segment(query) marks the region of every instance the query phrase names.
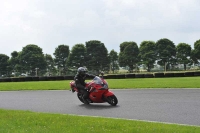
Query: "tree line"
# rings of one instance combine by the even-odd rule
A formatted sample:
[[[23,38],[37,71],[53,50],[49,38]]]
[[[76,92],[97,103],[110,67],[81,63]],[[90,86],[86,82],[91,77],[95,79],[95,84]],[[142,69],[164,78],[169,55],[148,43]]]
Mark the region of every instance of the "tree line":
[[[186,65],[198,64],[200,60],[200,39],[194,42],[194,49],[192,49],[190,45],[186,43],[180,43],[176,46],[172,41],[166,38],[162,38],[156,42],[152,41],[145,41],[141,42],[140,46],[138,47],[137,43],[133,41],[128,42],[124,42],[119,45],[121,51],[118,53],[114,50],[108,51],[105,45],[101,41],[95,40],[91,40],[83,44],[75,44],[70,51],[69,45],[62,44],[55,48],[54,57],[49,54],[44,54],[41,48],[34,44],[29,44],[22,48],[22,51],[13,51],[10,57],[4,54],[0,54],[0,75],[17,76],[22,73],[27,74],[31,76],[56,75],[68,75],[72,72],[76,71],[78,67],[83,66],[87,67],[87,69],[96,73],[100,71],[105,71],[107,72],[111,70],[113,73],[121,67],[128,67],[130,73],[134,71],[132,70],[137,70],[138,66],[141,65],[145,66],[146,69],[149,73],[156,63],[157,64],[163,66],[164,66],[165,70],[173,69],[179,64],[183,64],[186,71]]]

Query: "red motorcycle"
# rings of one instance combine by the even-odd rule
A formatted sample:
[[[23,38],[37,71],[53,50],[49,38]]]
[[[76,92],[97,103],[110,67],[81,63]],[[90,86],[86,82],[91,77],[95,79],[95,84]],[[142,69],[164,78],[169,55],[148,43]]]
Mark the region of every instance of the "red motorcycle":
[[[95,77],[92,81],[86,83],[86,87],[88,88],[87,90],[89,93],[89,98],[87,99],[89,102],[90,103],[101,103],[108,102],[110,105],[115,106],[117,105],[118,101],[117,97],[110,91],[109,92],[108,83],[103,79],[103,75],[102,77],[96,76]],[[76,91],[77,92],[77,96],[79,100],[83,103],[84,103],[83,99],[81,98],[83,98],[83,94],[77,89],[74,81],[71,81],[70,83],[71,91],[74,92]]]

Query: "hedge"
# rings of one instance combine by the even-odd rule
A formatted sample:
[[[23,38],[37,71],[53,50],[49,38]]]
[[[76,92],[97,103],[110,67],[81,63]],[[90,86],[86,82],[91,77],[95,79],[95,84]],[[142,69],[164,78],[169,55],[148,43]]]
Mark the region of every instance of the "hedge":
[[[25,77],[25,81],[32,81],[32,77]]]
[[[184,72],[174,73],[170,72],[164,73],[156,73],[152,74],[148,73],[146,74],[136,73],[138,74],[133,73],[125,74],[112,74],[103,76],[105,80],[106,79],[117,79],[134,78],[154,78],[171,77],[185,77],[200,76],[200,71],[195,71],[197,72]],[[0,78],[0,82],[16,82],[33,81],[48,81],[65,80],[74,80],[74,76],[45,76],[43,77],[16,77],[4,78]],[[94,77],[89,77],[86,79],[90,80]]]
[[[185,72],[185,76],[187,77],[194,76],[194,72]]]
[[[32,81],[39,81],[39,77],[32,77]]]
[[[120,79],[125,79],[126,78],[125,74],[120,74],[115,76],[117,77],[115,78]]]
[[[135,74],[126,74],[125,77],[128,78],[135,78]]]
[[[174,77],[174,73],[165,73],[164,76],[167,77]]]
[[[194,76],[200,76],[200,72],[194,72]]]
[[[144,74],[144,77],[147,78],[154,78],[154,75],[152,74]]]
[[[18,82],[18,79],[20,78],[14,78],[16,77],[10,79],[12,80],[10,81],[14,82]]]
[[[49,76],[51,77],[47,77],[47,81],[55,81],[56,79],[56,77],[54,76]]]
[[[165,73],[154,73],[154,77],[156,78],[165,77],[164,74]]]
[[[22,82],[26,81],[26,77],[19,77],[18,81],[21,82]]]
[[[107,75],[107,79],[116,79],[116,75]]]
[[[11,82],[11,78],[0,78],[0,82]]]
[[[135,74],[135,78],[144,78],[144,74]]]
[[[74,80],[74,76],[64,76],[64,80]]]
[[[39,81],[47,81],[47,77],[45,76],[43,77],[39,77]]]
[[[185,73],[174,73],[174,77],[184,77],[185,75]]]
[[[64,80],[64,76],[56,76],[56,80]]]

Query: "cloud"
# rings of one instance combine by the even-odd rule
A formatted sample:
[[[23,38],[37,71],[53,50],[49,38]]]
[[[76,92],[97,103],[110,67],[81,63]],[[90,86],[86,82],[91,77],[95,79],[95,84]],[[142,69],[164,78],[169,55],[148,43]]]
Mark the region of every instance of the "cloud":
[[[162,38],[168,38],[176,44],[183,42],[193,45],[194,42],[199,39],[200,33],[199,17],[200,8],[199,10],[200,2],[197,0],[145,0],[141,1],[135,0],[100,0],[96,1],[92,0],[55,0],[17,0],[19,1],[12,0],[2,1],[0,8],[0,43],[1,47],[0,52],[9,55],[13,50],[20,51],[28,44],[36,44],[43,49],[44,53],[52,54],[57,46],[61,44],[65,44],[70,46],[70,48],[77,43],[84,43],[90,40],[99,40],[104,43],[108,50],[114,49],[119,52],[119,44],[125,41],[135,41],[138,45],[145,40],[151,40],[156,41]]]

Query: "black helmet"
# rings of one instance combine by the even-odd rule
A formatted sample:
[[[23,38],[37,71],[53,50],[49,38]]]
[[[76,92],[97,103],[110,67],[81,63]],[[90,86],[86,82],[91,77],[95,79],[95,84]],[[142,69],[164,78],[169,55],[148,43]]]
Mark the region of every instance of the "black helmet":
[[[83,67],[79,67],[78,70],[78,74],[82,75],[80,76],[85,76],[85,75],[87,71],[87,69]]]

